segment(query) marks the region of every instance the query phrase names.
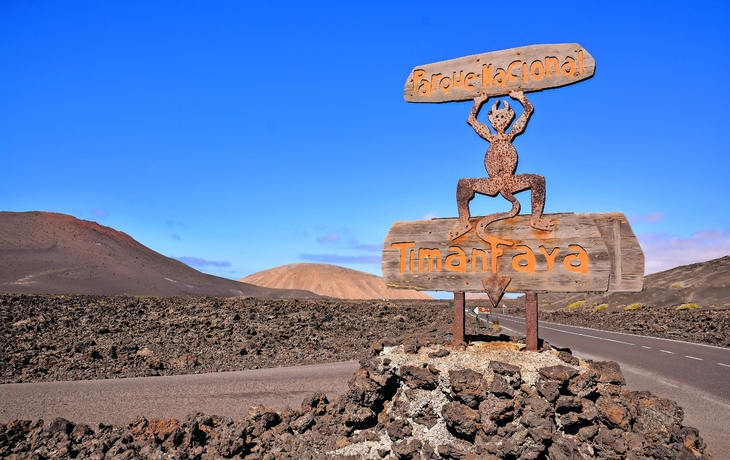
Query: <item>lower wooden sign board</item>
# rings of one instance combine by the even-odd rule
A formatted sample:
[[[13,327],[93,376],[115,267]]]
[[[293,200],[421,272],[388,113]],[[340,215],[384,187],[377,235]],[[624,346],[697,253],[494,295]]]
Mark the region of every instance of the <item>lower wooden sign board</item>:
[[[489,314],[491,313],[491,309],[487,307],[476,307],[475,312],[476,310],[476,314]]]
[[[461,292],[485,292],[488,278],[497,276],[505,282],[504,292],[598,292],[607,291],[638,292],[643,288],[644,258],[643,253],[626,217],[621,213],[588,213],[584,214],[562,213],[543,215],[556,223],[553,231],[538,230],[530,226],[530,216],[522,215],[492,223],[487,227],[484,240],[473,230],[451,241],[449,231],[456,223],[457,218],[437,219],[409,222],[396,222],[390,230],[384,242],[382,258],[382,270],[387,285],[392,288]],[[471,221],[474,228],[481,217],[474,217]]]

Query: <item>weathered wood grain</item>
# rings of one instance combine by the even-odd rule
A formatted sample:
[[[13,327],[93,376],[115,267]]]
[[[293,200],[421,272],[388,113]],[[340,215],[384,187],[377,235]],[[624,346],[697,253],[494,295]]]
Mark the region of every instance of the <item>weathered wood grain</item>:
[[[613,270],[609,284],[608,292],[637,292],[642,291],[645,266],[643,251],[624,213],[614,212],[616,213],[597,213],[591,214],[601,234],[612,257],[612,264],[619,264],[620,270]]]
[[[569,85],[592,77],[595,72],[595,59],[577,43],[557,44],[534,45],[468,56],[415,67],[411,72],[404,86],[404,97],[407,102],[437,103],[472,100],[483,90],[490,96],[506,95],[512,90],[530,92]]]
[[[625,217],[620,213],[596,214],[566,214],[545,215],[556,222],[556,228],[551,232],[536,230],[529,225],[529,216],[519,216],[490,224],[486,234],[514,244],[502,244],[496,247],[504,252],[498,258],[492,251],[493,245],[479,238],[473,230],[453,241],[448,238],[448,233],[458,219],[437,219],[426,221],[396,222],[386,237],[383,248],[382,267],[385,280],[390,287],[410,289],[479,292],[484,291],[482,280],[494,273],[512,278],[506,292],[571,292],[615,290],[626,291],[640,290],[643,283],[643,253]],[[619,221],[621,255],[615,255],[614,221]],[[612,265],[616,260],[621,262],[621,277],[617,279]],[[525,263],[531,259],[530,254],[534,255],[534,266],[531,270]],[[578,256],[582,251],[585,255],[584,263],[578,264]],[[475,226],[480,217],[474,217],[471,222]]]

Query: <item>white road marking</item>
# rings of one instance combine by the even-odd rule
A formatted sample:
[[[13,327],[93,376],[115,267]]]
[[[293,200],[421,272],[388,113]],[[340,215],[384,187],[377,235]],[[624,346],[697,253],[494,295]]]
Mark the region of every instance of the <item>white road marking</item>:
[[[659,379],[656,380],[666,385],[676,388],[678,388],[678,385],[673,384],[663,380]]]
[[[730,352],[730,348],[700,343],[684,341],[673,339],[643,335],[612,331],[605,331],[597,329],[580,326],[566,325],[545,321],[540,321],[539,324],[550,324],[558,326],[569,327],[581,329],[590,330],[601,332],[609,332],[613,334],[625,335],[628,336],[649,339],[666,341],[679,343],[716,349]],[[503,317],[511,315],[494,314],[505,319],[509,319]],[[517,317],[511,317],[522,319],[524,324],[524,319]]]
[[[685,355],[686,358],[688,358],[696,360],[704,360],[701,358],[695,357],[693,356]]]
[[[701,395],[702,398],[715,404],[717,404],[725,407],[726,408],[730,409],[730,405],[727,404],[717,399],[708,397],[703,395]]]
[[[647,349],[652,349],[652,347],[644,346],[641,347]]]
[[[674,354],[675,353],[670,351],[664,350],[660,350],[660,352],[662,352],[670,354]]]
[[[521,335],[521,333],[520,332],[513,329],[509,328],[505,326],[500,326],[504,329],[506,329]]]
[[[540,329],[546,329],[553,330],[559,332],[590,338],[607,341],[617,343],[629,345],[633,346],[635,344],[627,342],[620,341],[612,339],[605,338],[584,334],[573,332],[562,330],[544,326],[541,326]]]
[[[724,366],[726,367],[730,367],[730,365],[722,363],[718,363],[718,365]]]

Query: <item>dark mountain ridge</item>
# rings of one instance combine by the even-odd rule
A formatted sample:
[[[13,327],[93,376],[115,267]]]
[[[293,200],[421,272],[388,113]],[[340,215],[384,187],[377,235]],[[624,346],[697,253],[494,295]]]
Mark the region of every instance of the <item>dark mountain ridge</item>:
[[[181,262],[153,251],[126,234],[111,228],[63,214],[37,211],[33,212],[0,212],[0,292],[30,294],[73,294],[162,296],[185,295],[230,297],[235,296],[247,296],[261,298],[322,298],[308,291],[266,288],[202,273]]]

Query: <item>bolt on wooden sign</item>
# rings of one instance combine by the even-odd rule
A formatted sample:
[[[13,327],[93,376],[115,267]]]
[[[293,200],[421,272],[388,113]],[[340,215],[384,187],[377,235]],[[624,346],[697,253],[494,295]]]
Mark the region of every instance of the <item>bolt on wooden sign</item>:
[[[464,57],[416,67],[409,75],[404,88],[404,99],[409,102],[435,103],[473,101],[467,120],[477,134],[489,143],[484,162],[488,177],[465,178],[458,181],[456,189],[457,218],[395,223],[388,234],[383,247],[382,267],[385,280],[393,288],[463,292],[487,292],[495,306],[505,292],[641,291],[643,283],[644,260],[641,248],[625,216],[621,213],[543,215],[547,184],[543,176],[531,173],[516,174],[518,155],[512,141],[525,131],[534,109],[525,93],[570,85],[592,77],[595,72],[595,59],[578,43],[528,46]],[[512,205],[510,210],[476,218],[471,216],[470,203],[476,194],[491,196],[500,195]],[[518,119],[508,101],[494,100],[487,116],[491,128],[479,120],[479,113],[491,97],[507,95],[524,108]],[[521,204],[514,195],[527,190],[531,192],[530,215],[519,215]]]

